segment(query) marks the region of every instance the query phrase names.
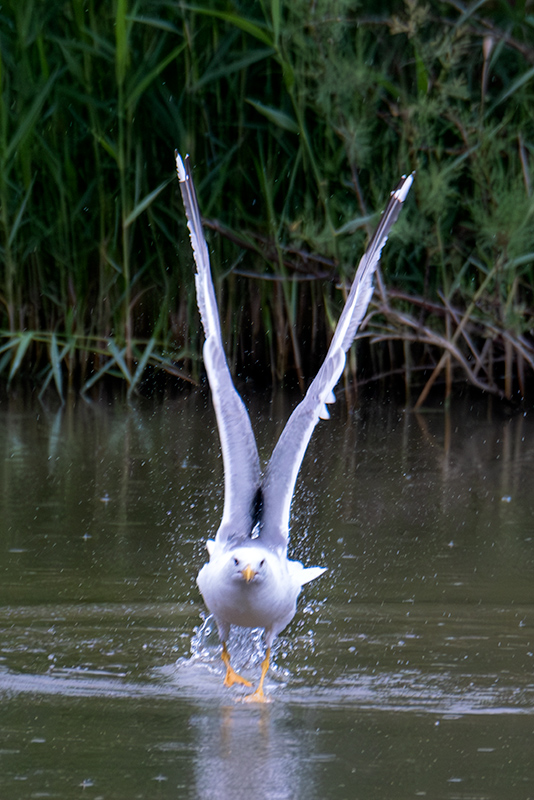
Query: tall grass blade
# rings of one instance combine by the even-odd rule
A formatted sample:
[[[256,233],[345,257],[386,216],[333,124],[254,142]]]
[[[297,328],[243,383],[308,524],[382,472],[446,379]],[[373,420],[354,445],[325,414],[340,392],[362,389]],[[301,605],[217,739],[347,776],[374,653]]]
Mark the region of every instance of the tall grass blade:
[[[19,335],[12,340],[13,344],[17,341],[16,349],[9,373],[8,382],[10,383],[19,369],[23,359],[34,337],[34,333],[29,331]]]
[[[162,72],[167,66],[177,59],[187,45],[184,43],[175,48],[159,63],[151,70],[147,74],[143,74],[143,78],[131,89],[126,98],[125,105],[128,109],[134,107],[139,98],[144,94],[150,85]]]
[[[197,13],[206,15],[212,18],[216,18],[236,27],[265,44],[274,47],[274,39],[265,27],[256,23],[249,19],[230,12],[225,12],[192,5],[185,5],[186,8]]]
[[[295,133],[299,133],[299,127],[293,118],[286,113],[274,108],[266,106],[259,102],[247,98],[247,102],[261,114],[271,122],[282,129]]]
[[[129,59],[127,13],[127,0],[116,0],[115,27],[115,41],[116,45],[115,54],[115,63],[117,84],[120,88],[124,83],[127,71],[128,63]]]
[[[141,214],[148,208],[162,191],[162,190],[168,186],[172,179],[170,178],[164,181],[155,189],[147,195],[137,204],[124,221],[124,226],[129,227],[137,218]]]
[[[129,385],[127,394],[129,400],[141,379],[149,359],[156,345],[155,339],[151,338],[147,344],[140,359],[139,360],[134,374]]]
[[[90,388],[98,382],[101,378],[112,370],[116,362],[113,358],[109,358],[83,385],[80,391],[81,395],[83,396],[88,392]]]
[[[281,24],[281,0],[271,0],[271,15],[275,46],[278,48],[280,38]]]
[[[124,358],[127,352],[127,346],[120,351],[112,339],[108,341],[108,348],[113,357],[113,361],[116,363],[123,375],[129,386],[132,382],[132,376]]]
[[[486,114],[487,117],[492,116],[496,108],[515,94],[520,89],[527,84],[531,82],[534,77],[534,66],[521,75],[506,88],[488,110]]]
[[[26,209],[32,190],[35,180],[35,176],[34,176],[25,194],[15,217],[12,224],[8,239],[8,246],[12,247],[13,244],[23,220]]]
[[[52,335],[50,346],[50,354],[51,368],[55,384],[62,403],[64,402],[63,389],[63,382],[61,366],[61,358],[59,352],[56,333],[55,335],[55,331]]]
[[[18,117],[16,126],[11,140],[7,144],[2,161],[7,164],[13,156],[16,151],[32,133],[39,118],[42,112],[43,107],[60,73],[59,70],[50,76],[43,86],[38,90],[29,109]]]

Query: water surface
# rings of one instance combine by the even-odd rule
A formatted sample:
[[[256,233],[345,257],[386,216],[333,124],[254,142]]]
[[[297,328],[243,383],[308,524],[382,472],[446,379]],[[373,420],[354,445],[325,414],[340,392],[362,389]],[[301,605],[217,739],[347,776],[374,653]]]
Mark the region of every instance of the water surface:
[[[212,407],[204,394],[192,393],[180,399],[136,407],[80,404],[57,412],[14,402],[0,406],[0,799],[21,798],[336,798],[534,798],[534,538],[534,424],[530,415],[501,416],[482,403],[462,402],[447,415],[440,409],[416,417],[391,405],[370,404],[350,414],[340,401],[330,421],[320,423],[303,464],[293,507],[292,553],[309,565],[325,565],[329,572],[305,588],[298,614],[280,639],[267,687],[273,702],[258,708],[237,702],[241,689],[224,689],[217,638],[208,621],[203,627],[195,576],[204,559],[204,540],[215,532],[223,507],[222,463]],[[262,457],[267,458],[290,408],[285,397],[249,403]],[[237,663],[255,681],[262,653],[259,639],[240,635],[230,644]]]

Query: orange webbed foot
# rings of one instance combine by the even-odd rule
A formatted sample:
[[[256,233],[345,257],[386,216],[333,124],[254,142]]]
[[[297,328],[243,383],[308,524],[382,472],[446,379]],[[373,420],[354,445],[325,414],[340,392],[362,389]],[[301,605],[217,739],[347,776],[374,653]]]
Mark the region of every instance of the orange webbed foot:
[[[224,680],[224,685],[230,687],[235,684],[241,684],[249,687],[253,686],[251,682],[240,675],[230,666],[228,664],[226,674]]]
[[[258,687],[256,691],[251,694],[247,695],[242,698],[242,701],[246,703],[260,703],[264,704],[272,702],[272,699],[264,693],[262,688]]]
[[[263,685],[270,663],[270,646],[266,651],[266,655],[264,660],[262,663],[262,669],[260,681],[256,691],[251,694],[244,697],[242,702],[253,703],[267,703],[272,702],[270,698],[266,696],[263,690]]]
[[[221,657],[226,667],[226,673],[224,681],[224,685],[230,687],[236,683],[251,687],[252,683],[237,673],[232,667],[230,663],[230,656],[226,647],[226,643],[224,641]]]

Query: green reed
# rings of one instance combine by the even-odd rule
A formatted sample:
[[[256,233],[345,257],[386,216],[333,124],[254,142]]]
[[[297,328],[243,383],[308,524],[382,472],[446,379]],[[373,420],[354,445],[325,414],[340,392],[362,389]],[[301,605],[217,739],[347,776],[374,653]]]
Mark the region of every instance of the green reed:
[[[349,365],[359,376],[404,370],[407,393],[422,403],[435,380],[465,378],[485,390],[510,397],[525,394],[534,369],[532,334],[534,247],[531,167],[534,150],[534,38],[531,3],[471,4],[408,1],[393,3],[346,0],[178,3],[155,0],[10,2],[0,8],[0,298],[0,371],[7,380],[29,375],[43,391],[52,383],[62,399],[69,387],[87,392],[103,377],[120,377],[131,395],[154,373],[198,377],[201,339],[194,295],[193,269],[173,162],[173,147],[191,154],[202,211],[213,232],[208,234],[224,332],[233,366],[261,379],[305,381],[325,352],[347,288],[379,210],[402,172],[417,170],[413,191],[382,258],[383,279],[363,335],[370,343],[357,363],[352,353]]]

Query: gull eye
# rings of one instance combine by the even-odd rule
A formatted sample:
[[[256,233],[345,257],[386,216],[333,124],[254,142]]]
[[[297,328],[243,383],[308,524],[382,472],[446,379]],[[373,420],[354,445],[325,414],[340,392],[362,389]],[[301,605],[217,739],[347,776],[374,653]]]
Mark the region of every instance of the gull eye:
[[[239,566],[239,562],[240,563],[238,558],[236,557],[234,557],[233,560],[235,566]]]
[[[260,567],[260,568],[264,566],[265,562],[265,559],[262,559],[259,565]]]

